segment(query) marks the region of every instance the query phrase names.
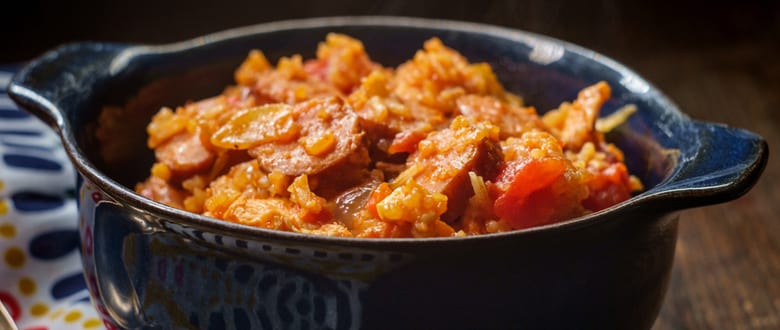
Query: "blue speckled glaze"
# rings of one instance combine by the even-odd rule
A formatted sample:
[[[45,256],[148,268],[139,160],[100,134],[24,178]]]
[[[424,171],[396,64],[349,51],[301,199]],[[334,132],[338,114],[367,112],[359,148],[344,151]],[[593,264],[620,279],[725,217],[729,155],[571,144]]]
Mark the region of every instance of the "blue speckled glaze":
[[[676,243],[677,210],[731,200],[746,192],[756,182],[766,164],[768,149],[763,138],[744,130],[691,120],[652,85],[625,67],[597,53],[561,41],[516,30],[459,22],[383,17],[346,17],[277,22],[228,31],[176,44],[149,46],[86,43],[67,45],[47,53],[23,69],[13,80],[9,90],[16,101],[58,129],[80,175],[81,242],[85,272],[94,303],[108,324],[120,327],[181,328],[362,328],[493,328],[497,327],[564,328],[649,328],[656,316],[667,285]],[[329,32],[342,32],[362,40],[373,59],[389,67],[411,57],[427,38],[436,36],[471,60],[489,62],[503,84],[542,111],[574,98],[580,89],[603,79],[612,86],[613,97],[603,108],[606,115],[629,103],[637,106],[638,112],[626,123],[609,134],[608,139],[624,150],[630,171],[640,177],[648,189],[628,201],[593,214],[557,224],[508,233],[464,238],[406,239],[351,239],[311,236],[246,227],[183,212],[142,198],[128,188],[145,176],[154,156],[146,148],[143,126],[158,107],[216,94],[232,79],[232,71],[252,48],[262,49],[271,60],[295,53],[312,56],[317,43]],[[116,137],[127,143],[127,157],[105,157],[93,132],[101,105],[124,104],[132,98],[147,107],[134,109],[127,126],[137,125],[128,135]]]

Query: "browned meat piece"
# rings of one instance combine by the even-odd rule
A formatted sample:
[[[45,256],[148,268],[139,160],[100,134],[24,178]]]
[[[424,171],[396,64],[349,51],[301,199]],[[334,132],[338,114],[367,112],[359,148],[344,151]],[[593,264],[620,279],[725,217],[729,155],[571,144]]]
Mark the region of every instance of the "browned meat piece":
[[[388,70],[376,70],[365,78],[359,88],[349,95],[347,102],[354,108],[361,120],[361,124],[365,129],[369,139],[373,141],[387,140],[392,141],[397,134],[403,132],[419,132],[423,135],[437,128],[446,124],[447,119],[441,111],[415,102],[404,103],[395,95],[391,93],[392,77],[392,72]]]
[[[186,131],[177,134],[158,147],[155,151],[155,155],[158,161],[166,165],[170,170],[173,178],[184,178],[208,169],[213,163],[216,157],[215,153],[203,144],[200,135],[200,129],[196,129],[194,133],[190,133]]]
[[[297,176],[303,174],[315,174],[341,163],[357,152],[361,148],[365,148],[362,144],[363,133],[358,123],[358,116],[337,97],[315,99],[295,105],[292,112],[296,124],[300,126],[297,139],[290,139],[265,141],[248,150],[250,155],[257,158],[264,169],[269,172],[278,171],[291,176]]]
[[[370,178],[371,171],[366,166],[371,160],[367,152],[366,148],[361,147],[358,151],[350,155],[345,159],[310,177],[312,188],[316,194],[329,199],[338,195],[344,191],[362,183]]]
[[[580,91],[576,100],[572,103],[563,103],[558,109],[551,111],[544,115],[543,120],[545,124],[549,126],[551,132],[560,140],[565,143],[567,149],[575,151],[579,150],[586,142],[592,142],[598,146],[603,139],[602,134],[595,130],[595,124],[602,106],[610,97],[612,91],[607,83],[602,81],[586,88]]]
[[[165,180],[156,176],[150,176],[147,180],[136,185],[135,189],[138,194],[158,202],[177,208],[183,208],[183,202],[185,198],[185,192],[173,186]]]
[[[426,133],[419,131],[403,131],[396,134],[387,150],[388,154],[402,153],[400,152],[412,153],[416,151],[418,143],[424,139],[427,135]]]
[[[455,221],[465,209],[468,199],[475,193],[470,185],[469,172],[472,171],[486,179],[495,176],[502,161],[501,149],[499,144],[497,127],[487,122],[474,122],[465,117],[460,116],[455,118],[450,128],[435,132],[419,143],[418,150],[408,158],[407,163],[413,173],[411,178],[431,192],[440,192],[448,197],[447,210],[442,219],[446,221]],[[403,179],[404,173],[398,176]]]

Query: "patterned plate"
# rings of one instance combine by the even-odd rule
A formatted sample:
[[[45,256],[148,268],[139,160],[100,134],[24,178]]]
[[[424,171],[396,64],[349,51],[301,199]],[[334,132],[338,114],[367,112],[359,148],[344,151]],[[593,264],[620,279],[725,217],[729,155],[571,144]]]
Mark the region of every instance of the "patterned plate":
[[[55,133],[47,126],[36,118],[18,109],[5,92],[16,66],[0,66],[0,256],[0,300],[7,308],[21,330],[64,329],[102,329],[102,323],[90,302],[81,268],[81,263],[78,250],[79,246],[76,203],[74,195],[75,177],[74,171]]]

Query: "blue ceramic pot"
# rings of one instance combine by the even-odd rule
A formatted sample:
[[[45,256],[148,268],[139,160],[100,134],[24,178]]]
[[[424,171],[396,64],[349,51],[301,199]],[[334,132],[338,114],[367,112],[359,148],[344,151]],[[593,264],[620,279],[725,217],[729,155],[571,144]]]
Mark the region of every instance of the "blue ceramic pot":
[[[340,17],[279,22],[232,30],[170,45],[156,46],[91,43],[64,45],[29,63],[13,80],[8,91],[19,104],[55,127],[80,175],[80,221],[83,263],[93,302],[111,328],[266,328],[356,329],[361,328],[562,328],[631,329],[650,328],[658,312],[669,278],[677,235],[678,210],[731,200],[747,192],[758,179],[768,158],[768,147],[761,137],[740,129],[692,120],[646,80],[607,57],[565,42],[521,31],[467,23],[391,17]],[[647,189],[629,200],[602,211],[561,223],[501,234],[459,238],[400,239],[352,239],[312,236],[247,227],[181,211],[135,195],[131,186],[146,177],[154,156],[145,146],[145,125],[158,107],[217,94],[232,80],[232,72],[251,49],[262,49],[271,60],[298,52],[309,58],[328,32],[341,32],[361,39],[374,60],[391,67],[411,57],[427,38],[436,36],[471,60],[490,63],[507,89],[519,94],[539,109],[554,109],[561,101],[573,99],[581,88],[603,79],[613,87],[613,97],[603,108],[607,114],[630,102],[638,107],[638,113],[607,137],[625,151],[629,170],[641,178]],[[94,138],[100,110],[105,104],[127,104],[127,110],[111,142]]]

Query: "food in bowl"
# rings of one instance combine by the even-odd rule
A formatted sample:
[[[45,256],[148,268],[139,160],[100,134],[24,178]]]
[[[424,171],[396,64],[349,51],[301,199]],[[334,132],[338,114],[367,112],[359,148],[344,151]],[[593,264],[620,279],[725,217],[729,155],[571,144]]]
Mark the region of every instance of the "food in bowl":
[[[9,96],[56,129],[79,175],[79,224],[83,262],[90,295],[108,328],[260,328],[403,329],[412,326],[425,329],[550,328],[651,329],[668,288],[677,238],[679,210],[733,200],[748,191],[757,182],[769,156],[766,141],[756,134],[729,126],[692,120],[679,110],[664,94],[635,73],[607,57],[561,41],[516,30],[469,23],[393,17],[339,17],[267,23],[164,46],[83,43],[64,45],[30,62],[10,81]],[[576,99],[577,90],[603,79],[614,88],[604,113],[630,102],[643,110],[606,136],[626,153],[626,163],[648,188],[617,206],[554,225],[494,234],[436,239],[356,239],[317,235],[305,235],[241,225],[165,206],[126,189],[147,177],[154,153],[147,149],[143,126],[161,105],[175,105],[216,93],[226,85],[235,66],[251,47],[267,50],[269,57],[308,52],[330,30],[358,36],[380,63],[397,63],[409,58],[426,38],[437,35],[470,58],[490,63],[507,90],[520,91],[527,102],[544,110],[556,108],[562,100]],[[307,174],[310,190],[325,198],[328,185]],[[239,151],[231,151],[230,165],[253,159]],[[100,113],[95,105],[125,103],[124,107]],[[185,177],[166,181],[186,192]],[[539,53],[556,55],[540,61]]]
[[[626,107],[604,120],[597,119],[602,105],[610,98],[610,85],[601,81],[580,91],[575,99],[541,115],[518,96],[505,90],[487,63],[472,63],[436,38],[428,40],[413,58],[393,69],[372,61],[360,41],[341,34],[331,34],[317,47],[316,58],[304,61],[301,55],[282,57],[274,68],[262,52],[254,49],[235,72],[235,85],[227,87],[221,95],[175,107],[159,109],[147,127],[149,148],[154,149],[156,160],[147,179],[136,185],[136,192],[161,203],[211,217],[252,226],[318,235],[360,237],[436,237],[487,234],[550,224],[604,209],[627,199],[643,187],[637,178],[629,174],[620,149],[605,140],[603,132],[625,120],[633,108]]]

